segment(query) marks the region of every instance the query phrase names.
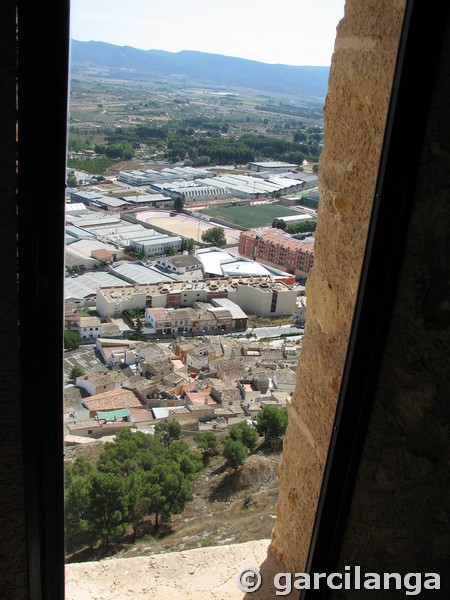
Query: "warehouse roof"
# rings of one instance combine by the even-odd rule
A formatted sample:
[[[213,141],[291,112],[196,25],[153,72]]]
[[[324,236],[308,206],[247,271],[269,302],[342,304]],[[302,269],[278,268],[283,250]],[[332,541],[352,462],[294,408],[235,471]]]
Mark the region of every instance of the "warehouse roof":
[[[95,202],[96,204],[100,204],[108,206],[114,208],[116,208],[128,205],[128,202],[119,198],[109,197],[107,197],[103,196],[103,197],[96,199]]]
[[[97,288],[103,286],[112,286],[123,285],[123,280],[103,271],[100,271],[96,273],[87,273],[74,278],[66,277],[64,281],[64,292],[65,298],[86,298],[96,294]]]
[[[137,283],[141,284],[163,282],[169,282],[174,281],[174,279],[162,273],[158,270],[139,263],[134,262],[132,263],[125,263],[112,267],[112,272],[117,274],[118,277],[130,283]]]

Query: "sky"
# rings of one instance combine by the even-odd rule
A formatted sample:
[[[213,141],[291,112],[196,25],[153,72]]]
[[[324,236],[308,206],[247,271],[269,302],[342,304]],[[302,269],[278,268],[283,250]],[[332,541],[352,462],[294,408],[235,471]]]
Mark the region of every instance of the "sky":
[[[274,64],[330,66],[337,25],[344,12],[344,0],[208,0],[96,0],[71,0],[71,38],[82,41],[100,41],[147,50],[154,49],[175,52],[183,50],[194,50],[243,58]]]

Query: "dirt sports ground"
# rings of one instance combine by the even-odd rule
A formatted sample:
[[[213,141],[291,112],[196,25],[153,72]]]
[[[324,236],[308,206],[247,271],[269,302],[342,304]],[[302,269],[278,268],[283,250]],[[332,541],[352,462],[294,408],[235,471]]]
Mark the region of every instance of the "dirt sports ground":
[[[206,230],[218,225],[218,224],[201,220],[182,213],[170,215],[170,211],[144,211],[136,214],[137,219],[143,221],[179,235],[201,242],[201,236]],[[227,244],[238,244],[240,231],[235,228],[219,226],[224,228]]]

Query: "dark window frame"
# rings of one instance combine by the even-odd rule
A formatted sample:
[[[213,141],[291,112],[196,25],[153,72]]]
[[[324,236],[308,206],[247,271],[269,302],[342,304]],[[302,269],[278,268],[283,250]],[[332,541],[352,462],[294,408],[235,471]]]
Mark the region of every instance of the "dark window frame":
[[[18,239],[20,367],[27,542],[29,595],[30,600],[64,599],[64,539],[63,404],[64,254],[64,195],[66,175],[66,141],[69,59],[69,0],[49,0],[45,3],[17,0],[18,39],[17,76],[18,94]],[[45,406],[46,410],[30,410],[30,397],[35,406]],[[36,351],[44,345],[45,352]]]
[[[69,57],[69,0],[53,0],[40,3],[18,0],[18,104],[19,126],[18,151],[18,223],[19,303],[21,347],[21,390],[28,555],[29,599],[64,599],[63,411],[62,396],[63,383],[64,275],[64,204]],[[387,128],[374,208],[336,418],[308,561],[310,572],[329,572],[336,562],[356,475],[377,376],[389,322],[408,220],[408,203],[414,183],[434,74],[436,70],[447,7],[445,3],[430,4],[409,0]],[[367,302],[376,286],[378,296],[380,281],[384,283],[382,296],[374,314]],[[44,401],[51,410],[30,412],[28,398],[38,395],[37,402]],[[29,360],[29,348],[37,349],[44,339],[46,350]],[[362,398],[351,418],[352,398]],[[424,51],[427,59],[427,69],[418,68],[423,62]],[[411,111],[414,111],[415,132],[411,126]],[[314,596],[312,590],[303,594],[308,600]],[[330,490],[335,483],[334,496],[331,504]],[[416,85],[419,72],[422,85]]]

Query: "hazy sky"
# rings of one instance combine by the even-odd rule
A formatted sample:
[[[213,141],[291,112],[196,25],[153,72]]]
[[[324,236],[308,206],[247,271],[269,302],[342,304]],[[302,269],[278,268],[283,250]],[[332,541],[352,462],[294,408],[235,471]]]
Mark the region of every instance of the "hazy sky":
[[[330,65],[337,25],[343,14],[344,0],[199,0],[75,0],[71,0],[71,38],[83,41],[96,40],[143,49],[156,49],[177,52],[181,50],[195,50],[245,58],[264,62],[297,65]]]

